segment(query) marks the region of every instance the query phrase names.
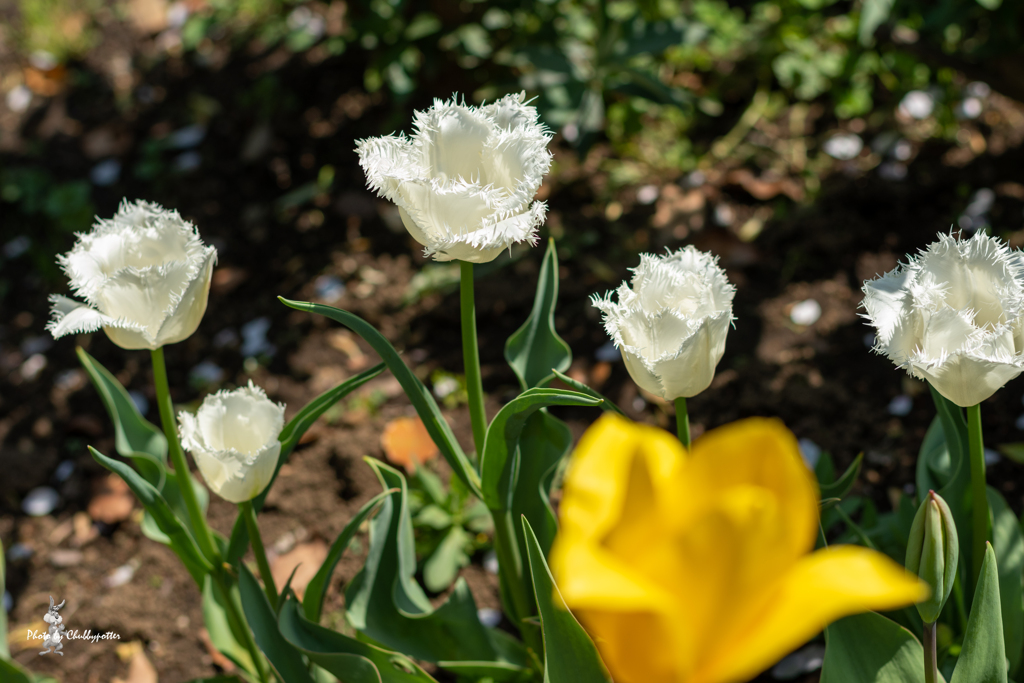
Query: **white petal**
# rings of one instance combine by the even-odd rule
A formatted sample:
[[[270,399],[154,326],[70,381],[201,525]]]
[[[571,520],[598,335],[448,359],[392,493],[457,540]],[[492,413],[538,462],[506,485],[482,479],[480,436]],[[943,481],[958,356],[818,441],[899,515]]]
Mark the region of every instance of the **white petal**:
[[[161,326],[157,334],[158,342],[162,345],[177,343],[191,336],[198,327],[206,310],[212,278],[213,267],[216,261],[216,250],[209,246],[206,264],[192,280],[179,300]]]
[[[359,155],[361,166],[366,174],[369,187],[383,197],[403,207],[403,202],[399,189],[404,182],[428,182],[431,177],[419,160],[420,154],[412,141],[405,137],[393,135],[357,141],[356,149]]]
[[[142,328],[130,321],[123,319],[116,319],[105,315],[89,306],[60,295],[52,295],[49,300],[53,305],[51,311],[52,318],[47,327],[55,339],[66,335],[92,332],[102,328],[108,331],[113,330],[138,336],[142,334]],[[126,348],[151,348],[148,346],[122,346]]]
[[[705,318],[694,332],[684,340],[675,357],[654,362],[653,370],[660,378],[664,391],[663,398],[670,400],[680,397],[691,398],[708,388],[713,380],[716,366],[724,353],[726,338],[731,317],[722,313],[716,318]]]
[[[867,312],[866,316],[877,331],[878,340],[882,343],[887,343],[893,334],[899,321],[905,319],[909,312],[907,287],[915,271],[909,269],[903,270],[896,269],[878,278],[864,283],[863,290],[865,294],[863,305]]]
[[[975,327],[971,324],[969,315],[965,311],[961,311],[950,308],[945,308],[931,315],[924,322],[924,328],[921,333],[920,346],[921,357],[925,358],[931,361],[938,361],[946,355],[964,350],[974,337]]]
[[[481,183],[482,171],[481,159],[485,144],[493,129],[493,121],[473,108],[457,104],[454,99],[449,103],[438,101],[428,111],[416,113],[415,124],[417,131],[413,136],[413,140],[422,156],[420,161],[430,171],[430,176],[443,182],[460,180],[466,183]]]
[[[1022,369],[1019,363],[1010,364],[982,358],[972,357],[965,354],[957,354],[950,357],[942,364],[931,366],[924,365],[916,367],[921,376],[926,379],[940,394],[959,406],[968,407],[978,404],[990,397],[1007,382],[1021,374]]]
[[[647,366],[641,357],[628,349],[623,347],[621,350],[626,369],[633,380],[639,387],[655,395],[665,398],[665,394],[663,386],[659,377],[651,370]]]

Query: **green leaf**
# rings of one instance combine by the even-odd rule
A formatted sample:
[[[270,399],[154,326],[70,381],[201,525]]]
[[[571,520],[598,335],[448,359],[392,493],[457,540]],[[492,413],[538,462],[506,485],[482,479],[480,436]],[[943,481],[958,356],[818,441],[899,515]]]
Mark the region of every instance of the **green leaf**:
[[[177,477],[170,471],[165,469],[165,476],[161,485],[158,489],[174,513],[194,536],[196,536],[186,504],[182,495]],[[144,534],[152,540],[168,545],[170,540],[159,528],[147,510],[140,526]],[[189,479],[201,510],[205,513],[208,507],[209,493],[205,486],[190,474]]]
[[[237,676],[231,675],[222,675],[213,677],[192,679],[185,683],[244,683]]]
[[[451,527],[434,552],[425,562],[423,573],[424,582],[428,590],[436,593],[444,590],[454,581],[460,569],[470,564],[470,559],[465,550],[466,545],[470,542],[470,537],[461,526],[456,525]]]
[[[553,373],[555,377],[577,391],[604,402],[600,404],[603,410],[614,412],[625,417],[625,413],[613,402],[595,390],[585,384],[570,377],[557,370]]]
[[[523,390],[544,385],[551,379],[552,370],[565,371],[570,367],[572,356],[570,348],[555,331],[554,316],[558,293],[559,267],[554,239],[550,239],[540,269],[533,308],[525,323],[508,338],[505,347],[505,358],[514,371]]]
[[[572,432],[564,422],[544,411],[538,411],[528,419],[520,437],[516,468],[518,474],[511,507],[513,520],[525,516],[536,536],[544,554],[548,553],[558,528],[556,516],[550,504],[549,495],[555,475],[572,446]],[[517,533],[520,555],[524,559],[527,555],[526,539]]]
[[[365,503],[355,515],[351,518],[330,548],[326,558],[317,572],[307,585],[303,600],[303,607],[306,617],[314,623],[318,623],[321,615],[327,588],[336,566],[344,552],[364,521],[377,510],[384,498],[395,491],[387,490],[377,495]]]
[[[539,544],[525,516],[522,521],[535,597],[538,605],[544,644],[544,683],[587,683],[610,682],[610,677],[593,642],[565,604],[551,574]]]
[[[381,363],[349,379],[312,400],[284,426],[279,436],[279,440],[282,444],[281,453],[281,461],[275,471],[275,478],[281,466],[306,432],[322,414],[344,397],[367,382],[380,375],[385,370],[385,364]],[[261,501],[265,499],[268,488],[258,497]]]
[[[998,570],[996,564],[996,556],[991,544],[986,544],[985,557],[975,592],[962,649],[952,676],[950,683],[1006,683],[1007,677],[1001,611]],[[1018,602],[1017,611],[1021,610]]]
[[[977,0],[977,3],[984,8],[988,10],[993,11],[999,8],[1002,4],[1002,0]]]
[[[1002,495],[995,488],[987,487],[987,495],[992,518],[993,545],[998,573],[1003,633],[1006,657],[1009,661],[1009,672],[1011,676],[1016,673],[1021,663],[1022,650],[1024,646],[1024,612],[1021,607],[1024,596],[1022,581],[1024,574],[1024,539],[1018,521]]]
[[[489,632],[479,621],[475,603],[463,578],[458,580],[447,600],[435,609],[415,579],[416,565],[412,520],[409,511],[406,479],[399,471],[379,461],[367,459],[385,489],[399,489],[386,497],[378,513],[370,522],[369,550],[364,566],[346,589],[346,616],[350,624],[369,639],[420,660],[435,662],[444,660],[495,661],[498,654]]]
[[[239,588],[246,619],[254,634],[256,642],[271,663],[281,679],[290,683],[313,683],[300,652],[283,637],[279,629],[275,613],[255,578],[244,563],[239,563]]]
[[[554,405],[596,406],[601,401],[577,392],[554,389],[534,388],[526,391],[503,407],[494,418],[487,430],[481,459],[482,497],[489,508],[496,510],[507,510],[511,502],[512,493],[516,487],[517,474],[514,455],[523,429],[528,418],[539,409]]]
[[[279,624],[280,632],[287,641],[319,666],[336,676],[345,683],[433,683],[434,679],[410,658],[398,652],[393,652],[322,627],[304,618],[296,601],[288,595],[281,610]]]
[[[12,661],[0,658],[0,679],[5,683],[35,683],[33,677],[18,665]]]
[[[380,374],[384,368],[382,363],[353,377],[323,393],[311,401],[285,425],[279,437],[282,447],[274,473],[266,488],[252,500],[254,511],[259,512],[265,503],[266,498],[281,469],[304,434],[324,412],[353,391]],[[243,519],[238,516],[233,527],[226,558],[230,563],[235,564],[245,552],[249,542],[248,531]]]
[[[855,459],[840,478],[835,482],[821,485],[821,498],[844,498],[852,489],[860,472],[863,459],[863,453],[860,453]]]
[[[907,630],[890,620],[876,613],[870,612],[841,619],[826,627],[826,651],[819,683],[924,683],[923,649],[919,641]]]
[[[412,403],[431,437],[456,474],[477,497],[481,497],[479,476],[459,445],[430,392],[409,368],[388,340],[371,325],[354,314],[328,306],[279,298],[285,305],[300,310],[325,316],[343,324],[364,339],[382,359],[400,384]]]
[[[80,362],[92,381],[115,427],[115,450],[124,457],[131,457],[147,481],[159,489],[164,475],[164,468],[158,466],[166,464],[168,449],[167,442],[162,430],[146,420],[140,413],[126,390],[112,374],[82,348],[76,348]]]
[[[112,373],[111,373],[79,346],[76,350],[80,361],[96,388],[115,428],[115,449],[121,456],[132,460],[135,467],[145,480],[156,488],[168,503],[175,514],[194,535],[190,518],[176,478],[167,468],[167,442],[163,432],[140,414],[128,393]],[[170,540],[160,529],[148,510],[141,525],[142,532],[152,540],[168,545]],[[208,493],[205,487],[189,474],[200,508],[205,512],[208,504]]]
[[[160,530],[168,537],[170,546],[183,562],[197,584],[202,587],[204,577],[213,567],[200,551],[192,535],[175,514],[159,491],[126,464],[103,455],[90,446],[89,451],[97,462],[107,469],[119,475],[128,485],[153,519]]]
[[[212,576],[208,574],[204,579],[202,587],[202,608],[204,623],[209,634],[210,640],[216,649],[230,659],[238,666],[247,672],[255,672],[256,670],[250,653],[243,643],[245,636],[231,627],[224,601],[237,596],[238,591],[237,586],[231,586],[235,596],[224,596],[216,586]]]
[[[430,504],[419,510],[413,524],[418,527],[425,526],[435,529],[440,530],[446,529],[454,523],[452,516],[442,508],[435,504]]]

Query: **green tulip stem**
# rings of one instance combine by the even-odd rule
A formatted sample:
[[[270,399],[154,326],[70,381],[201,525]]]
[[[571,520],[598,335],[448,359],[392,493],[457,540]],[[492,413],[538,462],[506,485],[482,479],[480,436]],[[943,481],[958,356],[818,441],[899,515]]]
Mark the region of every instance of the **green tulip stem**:
[[[176,478],[200,549],[213,564],[217,564],[220,555],[215,548],[210,531],[194,490],[187,461],[180,445],[167,376],[163,348],[160,347],[151,351],[156,396],[161,420]]]
[[[239,510],[245,523],[261,577],[264,584],[264,589],[273,610],[278,608],[278,597],[274,580],[267,558],[257,522],[256,514],[251,501],[245,501],[238,504]]]
[[[940,680],[938,676],[937,661],[937,653],[936,624],[927,622],[923,624],[924,665],[925,683],[936,683]]]
[[[989,524],[989,510],[986,492],[985,464],[980,409],[980,404],[967,408],[972,506],[972,586],[976,586],[981,570],[985,554],[985,545],[988,540]]]
[[[679,397],[674,400],[676,415],[676,422],[678,438],[684,447],[689,450],[691,442],[689,420],[687,406],[687,402],[685,397]]]
[[[261,683],[267,683],[268,679],[263,664],[262,657],[247,622],[242,616],[243,610],[240,604],[228,589],[226,582],[224,581],[223,570],[215,568],[210,575],[223,597],[226,610],[225,614],[228,620],[231,631],[236,634],[240,634],[244,640],[257,674]]]
[[[486,418],[480,368],[476,323],[474,293],[473,263],[460,260],[460,297],[462,341],[464,360],[464,368],[474,443],[478,460],[483,449],[486,430]]]

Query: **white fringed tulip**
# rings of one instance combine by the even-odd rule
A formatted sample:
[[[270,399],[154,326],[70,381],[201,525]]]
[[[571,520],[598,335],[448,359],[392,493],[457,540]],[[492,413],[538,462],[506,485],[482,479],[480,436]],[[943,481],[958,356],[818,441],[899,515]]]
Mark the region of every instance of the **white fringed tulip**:
[[[52,319],[46,328],[57,338],[70,334],[91,332],[102,328],[114,343],[126,349],[154,349],[184,340],[196,330],[206,309],[213,267],[216,261],[216,248],[203,244],[195,227],[176,212],[145,201],[124,201],[113,219],[99,219],[90,233],[80,234],[72,250],[57,259],[69,278],[73,291],[88,302],[84,304],[64,296],[51,295]]]
[[[357,141],[357,151],[370,188],[399,207],[402,221],[413,238],[437,261],[489,262],[515,242],[535,243],[537,230],[545,218],[546,204],[532,201],[552,160],[547,146],[552,137],[538,121],[537,109],[525,104],[525,94],[510,95],[480,108],[459,104],[455,98],[448,102],[437,100],[429,110],[416,112],[412,138],[399,134]]]
[[[1010,249],[997,238],[977,233],[968,240],[959,240],[950,235],[942,235],[917,257],[910,257],[907,263],[863,285],[865,316],[877,330],[875,351],[884,355],[913,376],[927,381],[943,396],[962,407],[973,406],[988,398],[1008,381],[1018,376],[1024,369],[1024,261],[1020,251]]]
[[[632,288],[624,281],[616,291],[618,302],[613,302],[611,291],[603,298],[595,296],[592,303],[604,314],[604,326],[622,355],[631,377],[642,388],[667,400],[692,397],[708,387],[714,376],[715,367],[723,355],[727,333],[732,320],[732,302],[735,291],[714,256],[689,246],[676,252],[658,256],[642,253],[640,266],[633,269]]]
[[[278,438],[284,425],[284,405],[269,400],[263,390],[250,381],[248,386],[207,396],[195,415],[184,412],[178,413],[182,446],[191,453],[207,485],[214,493],[231,502],[238,503],[253,499],[269,484],[276,468],[281,449]]]

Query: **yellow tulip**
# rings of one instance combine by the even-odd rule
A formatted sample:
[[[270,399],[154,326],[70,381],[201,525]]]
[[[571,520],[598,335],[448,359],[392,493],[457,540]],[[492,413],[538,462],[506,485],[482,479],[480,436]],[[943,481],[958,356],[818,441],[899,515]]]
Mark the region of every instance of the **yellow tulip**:
[[[694,443],[690,454],[667,432],[608,414],[582,437],[568,472],[560,511],[561,525],[549,560],[562,597],[594,639],[616,683],[728,683],[749,680],[840,617],[865,611],[895,609],[928,598],[929,590],[922,582],[882,554],[862,547],[838,546],[811,553],[818,532],[819,496],[815,479],[802,460],[794,436],[778,420],[753,418],[713,430]]]

